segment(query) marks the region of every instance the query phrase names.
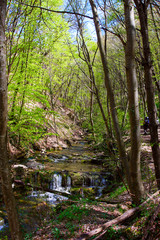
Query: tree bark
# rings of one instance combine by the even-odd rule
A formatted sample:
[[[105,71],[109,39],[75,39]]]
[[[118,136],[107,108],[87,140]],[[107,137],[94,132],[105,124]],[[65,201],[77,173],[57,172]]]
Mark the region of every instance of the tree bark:
[[[125,50],[126,70],[128,90],[129,108],[130,121],[131,131],[131,148],[129,160],[129,173],[130,177],[128,182],[130,191],[134,202],[140,203],[142,197],[144,192],[144,190],[141,178],[140,161],[141,142],[140,125],[139,109],[138,98],[138,84],[136,75],[135,62],[135,51],[136,35],[134,15],[134,10],[133,1],[131,0],[124,0],[124,5],[125,19],[127,36],[127,40]]]
[[[94,0],[89,0],[92,10],[95,27],[97,36],[99,49],[102,63],[104,72],[105,80],[105,85],[106,87],[109,100],[111,112],[113,123],[114,128],[116,136],[120,157],[122,161],[123,166],[125,170],[127,179],[129,178],[128,171],[128,162],[127,155],[125,149],[124,143],[122,139],[121,133],[118,120],[117,115],[115,100],[110,78],[109,74],[108,65],[106,58],[106,54],[104,50],[104,45],[102,39],[100,26],[97,11],[96,6]]]
[[[147,98],[148,114],[150,122],[150,131],[151,139],[150,144],[151,142],[153,161],[154,159],[155,172],[157,184],[158,189],[160,189],[160,153],[158,135],[158,126],[156,120],[157,120],[156,115],[156,107],[154,97],[154,88],[152,78],[152,63],[150,46],[149,42],[148,25],[148,19],[147,14],[148,2],[144,2],[140,0],[134,0],[139,15],[143,45],[144,69],[145,82],[145,86],[147,94]]]
[[[125,6],[125,11],[126,25],[127,35],[126,58],[126,70],[128,86],[129,105],[130,111],[131,138],[131,150],[129,158],[125,150],[125,149],[121,134],[118,120],[117,115],[116,107],[113,90],[109,74],[108,65],[105,52],[103,46],[100,27],[96,6],[94,0],[90,0],[90,4],[92,9],[93,17],[96,30],[99,48],[101,58],[105,77],[105,84],[107,91],[108,97],[110,102],[110,106],[114,128],[116,135],[116,141],[117,139],[119,153],[125,170],[127,180],[133,201],[138,204],[139,204],[144,192],[143,190],[143,186],[141,178],[140,165],[140,148],[141,144],[140,139],[140,123],[139,118],[138,95],[138,87],[134,62],[135,54],[135,32],[134,15],[132,3],[132,0],[124,0]]]
[[[93,104],[94,100],[93,95],[93,82],[91,82],[91,86],[90,89],[91,87],[90,98],[90,121],[92,133],[93,139],[95,139],[94,127],[93,116]]]
[[[5,29],[6,9],[7,1],[5,0],[1,0],[0,3],[0,172],[2,187],[3,196],[5,204],[8,217],[9,224],[11,232],[11,238],[14,240],[18,240],[22,239],[19,224],[15,201],[12,189],[10,173],[8,161],[7,146],[7,86],[6,65],[6,55],[5,34]]]

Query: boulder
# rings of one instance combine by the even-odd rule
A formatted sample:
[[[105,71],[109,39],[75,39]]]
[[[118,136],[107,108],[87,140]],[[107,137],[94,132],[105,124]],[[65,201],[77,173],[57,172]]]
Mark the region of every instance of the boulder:
[[[30,159],[27,163],[27,167],[32,169],[37,170],[43,169],[46,167],[44,165],[37,162],[33,159],[31,161]]]

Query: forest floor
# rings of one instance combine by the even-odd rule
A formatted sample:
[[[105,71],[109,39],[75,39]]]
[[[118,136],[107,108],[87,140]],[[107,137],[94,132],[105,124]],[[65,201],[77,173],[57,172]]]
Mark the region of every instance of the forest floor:
[[[84,199],[80,197],[75,200],[68,200],[63,202],[50,212],[47,205],[46,206],[43,202],[36,211],[38,211],[39,217],[42,220],[38,230],[34,232],[31,238],[26,238],[24,239],[43,240],[47,239],[49,240],[53,239],[58,240],[58,239],[65,240],[77,240],[82,233],[87,233],[102,226],[103,224],[116,218],[131,209],[135,207],[132,203],[130,196],[124,185],[119,184],[114,187],[110,193],[106,194],[103,198],[96,200]],[[128,240],[126,239],[141,240],[160,240],[160,193],[156,199],[151,199],[151,201],[131,218],[129,218],[125,221],[123,223],[114,225],[107,230],[103,235],[82,239],[119,240]],[[142,151],[141,155],[142,163],[142,176],[144,181],[144,185],[147,193],[147,198],[151,196],[156,190],[156,184],[154,176],[154,167],[150,143],[150,134],[144,135],[142,128],[141,132],[142,136]],[[160,127],[159,129],[159,139],[160,137]],[[50,216],[48,220],[46,219]]]
[[[81,199],[77,202],[64,202],[61,206],[61,208],[54,217],[51,225],[47,225],[48,228],[44,227],[38,231],[33,239],[35,240],[46,239],[68,239],[72,240],[75,239],[83,233],[89,232],[94,229],[98,228],[106,222],[111,220],[121,215],[126,211],[133,207],[130,196],[123,186],[119,186],[114,189],[114,193],[106,195],[102,202],[92,201]],[[156,240],[160,239],[160,208],[159,211],[153,222],[149,222],[153,217],[156,207],[157,203],[155,200],[147,206],[137,216],[137,220],[133,219],[129,220],[129,221],[111,228],[102,236],[99,239],[109,240],[114,239],[147,239]],[[148,191],[148,197],[152,191],[156,191],[155,180],[153,182],[153,176],[154,166],[152,157],[152,153],[150,143],[150,134],[144,135],[143,129],[141,129],[142,141],[142,150],[141,157],[142,161],[145,180],[146,180],[145,185]],[[160,140],[160,127],[158,130]],[[149,232],[149,234],[146,233],[146,228]]]
[[[78,196],[72,199],[64,201],[55,206],[51,206],[43,202],[30,202],[27,200],[23,199],[18,195],[16,196],[19,208],[19,213],[21,217],[20,221],[24,234],[24,240],[77,240],[84,233],[88,233],[93,230],[99,228],[104,224],[122,215],[122,214],[135,207],[132,203],[131,198],[126,188],[123,183],[117,182],[112,186],[112,190],[99,199],[95,199],[95,200]],[[143,130],[141,128],[142,140],[142,150],[141,155],[142,171],[142,175],[146,192],[147,194],[146,199],[151,197],[151,200],[135,214],[132,218],[128,218],[121,223],[112,226],[105,231],[103,235],[86,238],[82,239],[117,240],[126,240],[130,239],[137,240],[160,240],[160,193],[155,199],[150,196],[157,191],[155,178],[154,175],[154,167],[150,143],[150,134],[144,135]],[[4,231],[4,235],[0,234],[0,240],[9,239],[9,233],[7,238]],[[159,139],[160,137],[160,127],[159,129]]]

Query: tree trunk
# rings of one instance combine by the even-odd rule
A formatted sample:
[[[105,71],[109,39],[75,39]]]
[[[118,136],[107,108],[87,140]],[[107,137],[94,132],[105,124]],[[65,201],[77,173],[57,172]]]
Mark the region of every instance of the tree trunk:
[[[110,76],[109,75],[108,64],[106,59],[106,55],[103,47],[103,43],[101,33],[96,6],[94,0],[90,0],[90,3],[92,10],[94,22],[97,35],[99,49],[102,63],[104,72],[105,80],[105,85],[106,87],[109,100],[111,112],[113,123],[114,128],[116,136],[117,144],[118,144],[118,148],[121,160],[122,160],[123,166],[125,170],[127,179],[127,181],[129,177],[128,172],[128,161],[125,149],[124,142],[123,142],[121,134],[118,120],[117,115],[116,107],[115,102],[113,90],[111,84]]]
[[[100,98],[98,88],[97,88],[95,76],[93,68],[93,65],[94,59],[91,63],[91,59],[90,54],[85,41],[84,36],[83,29],[83,25],[77,15],[75,15],[77,20],[78,28],[80,34],[81,40],[80,42],[82,42],[80,45],[83,55],[83,59],[81,56],[81,58],[87,65],[89,71],[89,75],[91,82],[91,88],[90,86],[91,91],[90,110],[90,119],[92,130],[93,137],[95,138],[93,122],[92,116],[93,106],[93,102],[92,104],[93,98],[93,93],[95,94],[97,102],[99,106],[102,117],[106,128],[106,131],[107,139],[106,139],[108,147],[109,147],[109,143],[112,138],[112,136],[108,123]],[[70,3],[70,4],[74,12],[78,11],[78,9],[75,9],[71,2]],[[80,55],[80,49],[79,51],[79,57]]]
[[[133,1],[131,0],[124,0],[124,6],[125,18],[127,37],[127,41],[125,49],[126,70],[128,90],[129,108],[130,121],[131,131],[131,147],[129,163],[129,173],[130,175],[128,184],[132,195],[132,200],[133,198],[135,202],[139,203],[143,195],[144,191],[142,182],[141,178],[140,161],[141,142],[140,127],[139,106],[138,101],[138,84],[136,75],[135,62],[135,52],[136,34],[134,16],[134,10]]]
[[[140,0],[134,0],[134,1],[136,5],[139,16],[140,22],[141,30],[143,45],[144,68],[145,82],[145,86],[147,94],[147,98],[148,114],[150,122],[150,130],[151,140],[152,154],[154,162],[155,168],[155,173],[157,182],[157,186],[159,190],[160,188],[160,154],[158,136],[158,126],[156,120],[156,107],[154,97],[154,88],[152,80],[152,64],[150,46],[149,42],[148,27],[147,11],[148,3],[144,2],[144,3]]]
[[[6,55],[5,34],[5,27],[6,9],[7,1],[5,0],[1,0],[0,3],[0,57],[0,172],[2,187],[3,196],[5,204],[8,217],[9,224],[11,232],[11,238],[14,240],[18,240],[22,239],[21,236],[18,218],[18,214],[17,214],[15,201],[12,189],[10,173],[8,161],[7,146],[7,87],[6,66]]]
[[[95,139],[94,127],[93,116],[93,99],[94,101],[93,94],[93,82],[91,82],[91,86],[90,99],[90,121],[92,133],[93,139]]]
[[[125,12],[127,32],[126,60],[126,65],[127,71],[126,69],[128,85],[129,104],[130,112],[131,134],[131,150],[129,162],[128,163],[128,158],[125,149],[121,134],[117,116],[115,100],[110,78],[109,74],[108,65],[103,47],[100,27],[98,17],[96,6],[94,0],[90,0],[90,4],[92,9],[93,17],[96,30],[99,48],[105,77],[105,83],[109,100],[110,102],[110,106],[114,128],[116,135],[116,141],[117,139],[119,153],[125,170],[127,180],[133,201],[138,204],[143,196],[143,187],[141,179],[140,164],[140,145],[141,147],[140,138],[140,123],[139,118],[138,95],[138,87],[135,68],[134,62],[135,42],[135,32],[134,21],[133,6],[130,5],[132,2],[128,0],[125,1]]]

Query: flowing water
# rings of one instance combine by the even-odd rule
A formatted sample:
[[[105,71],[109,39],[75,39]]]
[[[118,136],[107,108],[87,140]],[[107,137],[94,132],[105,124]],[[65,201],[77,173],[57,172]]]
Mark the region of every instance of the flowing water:
[[[107,172],[103,165],[104,161],[99,157],[97,158],[95,153],[90,150],[85,142],[79,142],[79,143],[67,149],[55,152],[37,153],[32,158],[26,159],[23,161],[21,160],[19,165],[21,169],[23,164],[23,169],[20,170],[27,170],[26,166],[33,169],[29,182],[35,186],[39,186],[44,190],[42,191],[36,190],[39,188],[33,188],[27,191],[25,198],[29,200],[40,201],[45,201],[50,204],[56,204],[63,200],[67,200],[69,196],[75,195],[81,197],[79,198],[88,197],[97,198],[101,196],[103,192],[109,185],[112,178],[111,174]],[[0,230],[5,226],[3,218],[0,218]],[[24,173],[19,174],[17,179],[22,178],[24,182]],[[21,191],[24,192],[23,186]],[[22,174],[23,176],[19,176]]]
[[[5,225],[4,220],[3,218],[0,218],[0,230],[3,229],[4,225]]]
[[[101,196],[103,191],[109,184],[111,176],[106,170],[103,166],[103,161],[97,160],[94,153],[88,150],[87,146],[85,142],[81,142],[67,149],[57,152],[52,153],[48,153],[41,155],[37,156],[37,160],[42,168],[43,164],[45,165],[45,171],[49,170],[48,174],[43,175],[43,173],[38,171],[32,175],[32,180],[34,185],[40,185],[45,189],[55,190],[59,192],[66,193],[71,195],[78,194],[82,197],[93,197],[97,198]],[[38,191],[34,189],[29,196],[32,198],[43,198],[50,203],[54,204],[55,203],[62,200],[67,199],[67,197],[47,191],[46,192]]]

